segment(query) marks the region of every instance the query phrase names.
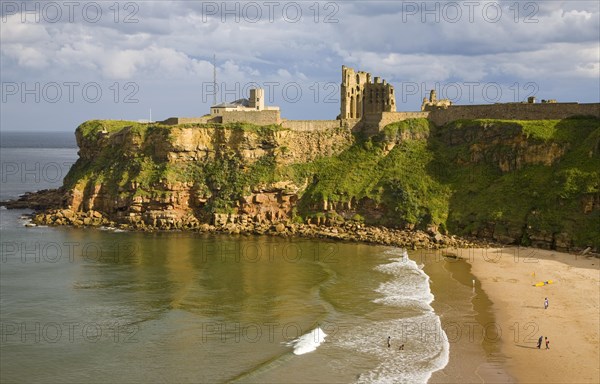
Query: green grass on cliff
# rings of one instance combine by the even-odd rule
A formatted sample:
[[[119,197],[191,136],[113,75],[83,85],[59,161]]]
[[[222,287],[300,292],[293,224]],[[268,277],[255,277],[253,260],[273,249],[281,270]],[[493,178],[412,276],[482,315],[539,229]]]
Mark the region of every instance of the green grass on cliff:
[[[373,209],[384,212],[376,221],[370,220],[371,224],[402,225],[408,224],[424,227],[429,224],[445,222],[448,213],[447,208],[449,189],[429,175],[427,169],[433,158],[425,140],[402,139],[404,131],[427,134],[430,128],[428,121],[423,119],[405,121],[388,126],[380,135],[358,141],[352,146],[338,156],[319,159],[309,164],[301,164],[293,166],[293,175],[310,177],[312,181],[304,195],[301,202],[301,213],[308,215],[311,211],[319,210],[322,201],[354,205],[358,202],[367,200],[372,201]]]
[[[429,141],[436,158],[432,175],[452,189],[447,226],[452,232],[462,234],[497,235],[506,236],[526,245],[536,240],[529,237],[550,239],[568,233],[575,245],[600,245],[600,211],[596,209],[585,214],[583,206],[600,193],[600,121],[596,119],[579,119],[532,121],[513,121],[481,120],[456,122],[440,129]],[[475,137],[466,138],[459,144],[452,145],[448,143],[449,134],[456,136],[457,131],[468,132],[468,128],[479,131],[493,125],[496,131],[517,129],[511,134],[514,139],[519,131],[527,138],[527,146],[521,149],[518,142],[512,146],[505,141],[496,143],[488,146],[483,157],[477,161],[468,158],[474,148],[483,143]],[[530,151],[537,145],[555,146],[564,152],[550,165],[538,163],[522,165],[507,172],[502,171],[493,157],[515,158],[519,150]]]
[[[600,212],[597,207],[600,190],[600,120],[591,118],[533,121],[483,120],[458,121],[441,128],[430,126],[426,120],[410,120],[388,126],[377,136],[360,140],[338,156],[320,159],[309,164],[298,164],[291,167],[288,174],[299,182],[303,179],[311,181],[301,201],[300,213],[308,216],[323,210],[322,201],[352,203],[369,200],[373,210],[359,213],[373,224],[399,225],[413,224],[420,228],[433,223],[454,233],[512,239],[518,243],[526,245],[540,239],[567,238],[575,245],[600,245]],[[556,156],[550,166],[544,163],[546,156]],[[595,206],[591,212],[583,211]]]
[[[83,123],[76,129],[85,137],[89,137],[92,135],[96,135],[102,132],[112,133],[117,132],[121,130],[126,127],[134,127],[138,129],[144,128],[148,125],[131,121],[121,120],[91,120]]]

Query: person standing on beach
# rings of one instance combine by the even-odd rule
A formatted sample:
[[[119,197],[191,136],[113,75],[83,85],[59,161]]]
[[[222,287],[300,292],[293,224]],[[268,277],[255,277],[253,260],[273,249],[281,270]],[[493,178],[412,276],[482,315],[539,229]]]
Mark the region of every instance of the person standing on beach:
[[[387,346],[388,348],[391,347],[391,336],[388,336],[387,341]]]
[[[549,339],[548,341],[547,337],[545,337],[545,341],[546,349],[549,349]]]
[[[538,340],[537,348],[540,349],[541,349],[542,342],[543,340],[543,336],[540,336]]]
[[[547,309],[549,305],[549,302],[547,296],[544,301],[544,309]]]

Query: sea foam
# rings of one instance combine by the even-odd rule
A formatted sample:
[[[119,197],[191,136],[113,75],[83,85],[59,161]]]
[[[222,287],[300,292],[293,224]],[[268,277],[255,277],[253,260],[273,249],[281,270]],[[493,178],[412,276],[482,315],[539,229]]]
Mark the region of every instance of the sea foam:
[[[389,263],[378,266],[377,270],[393,276],[391,280],[380,284],[376,291],[383,296],[373,301],[384,305],[409,309],[414,315],[397,319],[375,322],[354,327],[339,340],[339,345],[345,348],[375,356],[381,362],[376,368],[360,375],[357,381],[361,383],[426,383],[434,372],[446,366],[449,359],[449,344],[440,319],[430,305],[434,299],[429,286],[429,278],[409,256],[404,250],[393,249],[387,252],[392,257]],[[391,347],[387,346],[387,336],[391,336]],[[405,347],[400,350],[401,344]]]
[[[382,283],[375,291],[381,293],[383,297],[375,300],[375,302],[393,306],[398,306],[402,307],[411,306],[415,306],[430,311],[434,311],[430,304],[434,301],[434,296],[431,292],[429,286],[429,276],[424,273],[414,261],[409,259],[407,253],[404,249],[400,258],[393,258],[390,263],[378,266],[376,269],[383,272],[397,277],[388,282]]]
[[[319,326],[311,331],[286,344],[293,347],[293,353],[296,355],[301,355],[315,351],[324,341],[327,335]]]

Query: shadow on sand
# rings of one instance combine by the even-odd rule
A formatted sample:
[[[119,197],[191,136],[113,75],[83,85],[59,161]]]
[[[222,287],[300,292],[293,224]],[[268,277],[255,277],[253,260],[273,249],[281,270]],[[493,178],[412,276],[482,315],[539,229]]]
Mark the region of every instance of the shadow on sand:
[[[538,348],[534,346],[518,345],[517,346],[517,347],[531,349],[538,349]]]

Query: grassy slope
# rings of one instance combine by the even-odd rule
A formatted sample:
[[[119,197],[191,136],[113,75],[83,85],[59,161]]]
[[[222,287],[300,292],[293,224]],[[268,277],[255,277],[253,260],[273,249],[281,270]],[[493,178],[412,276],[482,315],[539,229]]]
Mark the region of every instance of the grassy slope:
[[[386,224],[414,224],[420,228],[432,223],[458,234],[486,233],[481,230],[492,225],[498,234],[520,234],[526,226],[532,227],[530,233],[567,233],[572,235],[575,245],[600,244],[600,212],[583,213],[582,199],[599,193],[600,155],[598,151],[600,139],[600,124],[597,118],[537,121],[503,121],[481,120],[457,122],[441,129],[430,127],[426,120],[407,121],[390,125],[378,136],[357,143],[337,157],[321,159],[311,164],[296,165],[296,174],[315,177],[303,198],[303,213],[307,215],[319,200],[341,201],[368,198],[384,205],[387,214],[381,221]],[[452,146],[443,140],[443,130],[480,129],[486,125],[523,133],[530,143],[556,143],[567,148],[565,155],[552,166],[528,165],[514,171],[503,173],[497,165],[485,161],[474,163],[470,161],[470,146],[476,143],[476,139]],[[398,133],[406,129],[416,131],[432,131],[429,140],[403,140],[388,153],[384,151],[386,142],[393,141]],[[499,143],[495,149],[509,152],[514,149]],[[529,243],[528,233],[516,240],[524,245]]]
[[[568,119],[562,120],[528,121],[496,121],[495,124],[518,124],[531,142],[554,142],[566,147],[567,151],[561,159],[551,166],[529,165],[515,171],[503,173],[492,164],[485,164],[456,166],[456,160],[465,151],[463,146],[450,147],[432,139],[432,146],[438,158],[438,165],[454,163],[452,167],[446,167],[444,172],[437,172],[439,179],[452,187],[453,193],[450,203],[448,226],[451,231],[461,233],[473,233],[488,223],[494,223],[498,232],[509,232],[528,227],[548,234],[565,232],[571,234],[576,245],[600,244],[600,213],[597,209],[588,215],[583,213],[582,200],[584,195],[599,194],[600,156],[598,149],[600,138],[600,122],[596,119]],[[487,124],[489,119],[467,122],[459,122],[444,129],[463,129],[467,126]],[[524,244],[530,243],[526,234],[520,241]]]
[[[323,200],[338,202],[358,201],[368,199],[386,208],[386,213],[381,220],[381,224],[414,224],[418,226],[425,226],[430,223],[444,223],[448,215],[447,202],[450,195],[448,188],[433,178],[427,171],[427,166],[434,158],[433,153],[427,149],[427,142],[423,140],[397,140],[404,130],[411,130],[417,132],[428,132],[430,128],[428,120],[410,120],[390,125],[378,136],[365,139],[358,139],[354,145],[336,157],[323,158],[309,164],[295,165],[295,172],[306,177],[311,176],[313,181],[305,193],[301,202],[301,213],[310,214],[309,210]],[[389,143],[399,141],[390,151],[385,150]]]

